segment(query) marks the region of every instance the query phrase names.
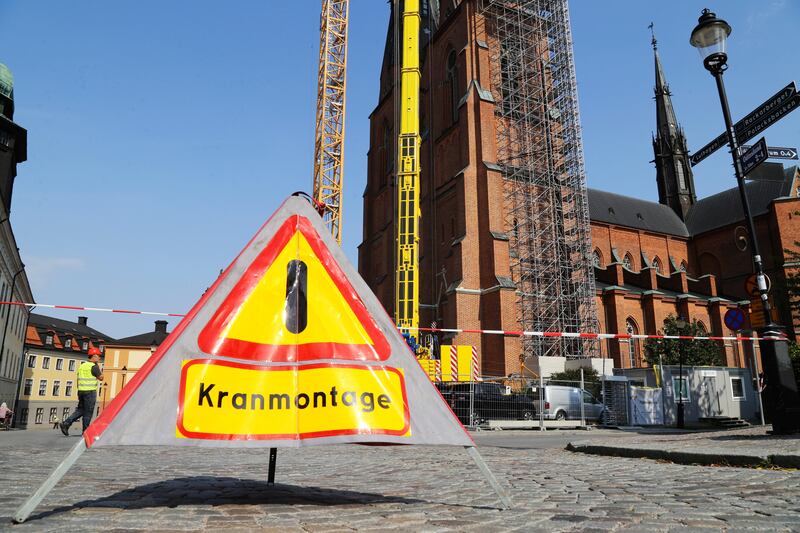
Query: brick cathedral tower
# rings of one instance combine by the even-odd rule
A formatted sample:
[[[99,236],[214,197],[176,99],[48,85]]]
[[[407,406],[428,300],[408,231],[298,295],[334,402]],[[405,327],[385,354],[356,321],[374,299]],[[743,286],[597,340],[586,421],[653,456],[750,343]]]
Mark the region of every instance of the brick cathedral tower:
[[[420,326],[465,329],[559,331],[596,331],[593,273],[589,259],[589,225],[567,0],[535,0],[523,3],[503,0],[422,1],[421,165]],[[367,184],[364,193],[364,234],[359,249],[359,271],[391,316],[394,312],[395,238],[395,193],[394,183],[399,85],[396,45],[402,30],[392,12],[381,73],[379,102],[370,116],[370,143]],[[592,347],[582,342],[490,334],[462,333],[438,338],[441,344],[465,344],[477,346],[482,375],[502,376],[522,371],[526,358],[539,355],[590,356]]]
[[[654,53],[655,69],[656,133],[652,139],[657,173],[656,177],[659,195],[659,203],[667,205],[673,209],[681,219],[685,221],[688,211],[696,201],[695,188],[684,132],[677,122],[671,99],[671,93],[666,82],[657,48],[657,41],[653,35],[652,42]]]

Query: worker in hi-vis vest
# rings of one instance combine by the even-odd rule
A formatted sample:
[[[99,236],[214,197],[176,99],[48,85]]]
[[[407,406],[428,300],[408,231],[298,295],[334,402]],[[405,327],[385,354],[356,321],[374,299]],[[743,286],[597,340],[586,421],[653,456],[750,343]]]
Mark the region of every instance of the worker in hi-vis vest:
[[[101,353],[99,349],[95,347],[91,347],[88,351],[89,361],[84,362],[79,366],[78,373],[77,387],[78,393],[78,405],[74,412],[60,424],[60,429],[65,436],[69,436],[69,426],[79,418],[82,418],[83,432],[87,429],[91,422],[94,412],[96,402],[98,385],[103,379],[103,375],[98,364]]]

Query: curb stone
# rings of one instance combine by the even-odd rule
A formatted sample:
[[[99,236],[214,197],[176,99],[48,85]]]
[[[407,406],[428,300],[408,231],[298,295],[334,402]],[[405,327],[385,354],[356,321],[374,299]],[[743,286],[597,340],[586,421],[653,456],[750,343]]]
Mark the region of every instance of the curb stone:
[[[570,442],[566,447],[568,451],[573,452],[599,455],[635,458],[645,458],[668,461],[681,464],[724,465],[753,467],[762,466],[778,466],[784,468],[800,468],[800,457],[792,455],[742,455],[723,453],[705,453],[674,451],[659,449],[638,448],[600,445],[583,444]]]

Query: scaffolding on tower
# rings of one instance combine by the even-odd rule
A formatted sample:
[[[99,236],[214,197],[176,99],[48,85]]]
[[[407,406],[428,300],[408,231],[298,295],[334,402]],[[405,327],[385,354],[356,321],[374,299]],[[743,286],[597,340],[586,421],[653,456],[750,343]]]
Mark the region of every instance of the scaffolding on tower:
[[[570,25],[567,0],[480,0],[491,58],[492,88],[495,106],[498,163],[503,172],[507,221],[510,232],[511,275],[517,287],[520,329],[550,332],[598,332],[594,298],[595,288],[591,251],[589,216]],[[539,337],[524,337],[523,358],[534,356],[588,356],[597,354],[597,341],[574,338],[557,340]]]
[[[313,197],[321,213],[325,223],[338,243],[341,244],[342,193],[343,179],[347,42],[347,33],[349,9],[349,0],[323,0],[320,21],[320,57],[319,62],[313,188]]]

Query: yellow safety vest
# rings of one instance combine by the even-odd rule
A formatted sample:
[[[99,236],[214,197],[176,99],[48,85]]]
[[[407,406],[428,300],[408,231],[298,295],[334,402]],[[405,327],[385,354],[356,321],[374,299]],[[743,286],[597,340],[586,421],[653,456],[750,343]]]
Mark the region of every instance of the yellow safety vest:
[[[79,366],[78,375],[78,391],[80,392],[97,390],[99,382],[92,374],[92,369],[95,364],[91,362],[84,362]]]

